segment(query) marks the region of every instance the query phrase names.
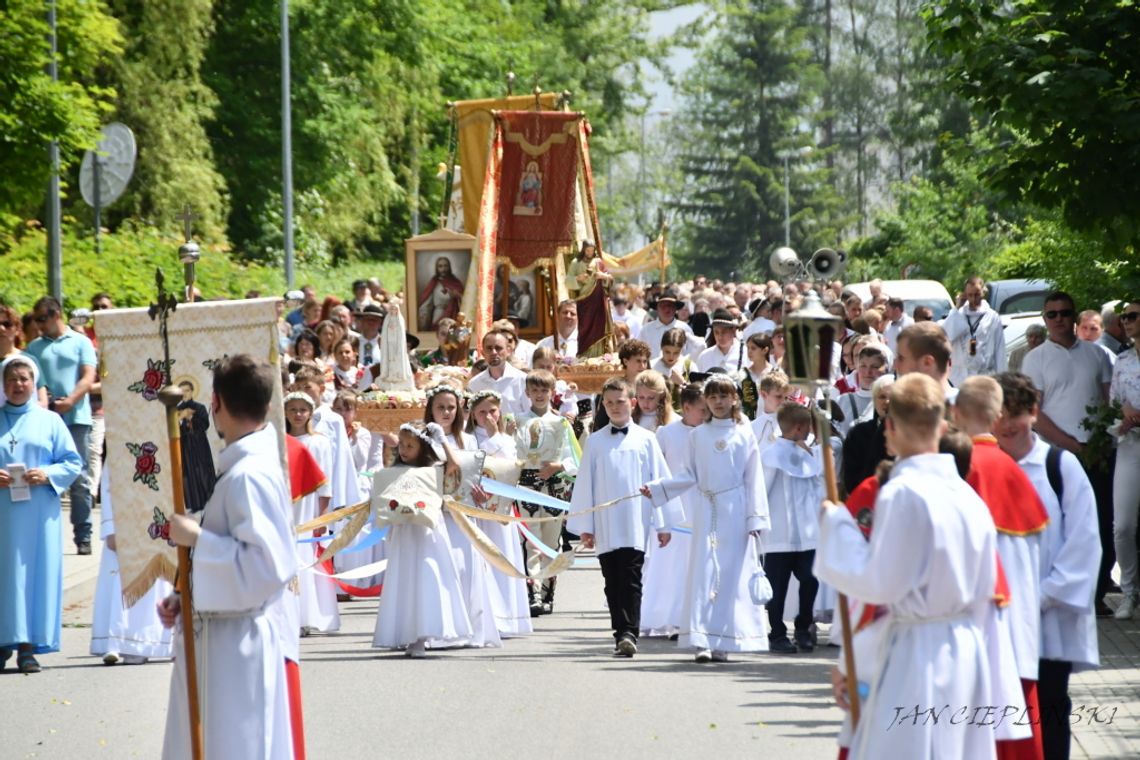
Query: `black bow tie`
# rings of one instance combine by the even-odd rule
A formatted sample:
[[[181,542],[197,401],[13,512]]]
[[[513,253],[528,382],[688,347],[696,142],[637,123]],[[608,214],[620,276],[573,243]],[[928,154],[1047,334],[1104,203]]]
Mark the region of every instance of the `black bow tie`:
[[[611,426],[611,434],[620,434],[624,435],[628,433],[629,427],[615,427]]]

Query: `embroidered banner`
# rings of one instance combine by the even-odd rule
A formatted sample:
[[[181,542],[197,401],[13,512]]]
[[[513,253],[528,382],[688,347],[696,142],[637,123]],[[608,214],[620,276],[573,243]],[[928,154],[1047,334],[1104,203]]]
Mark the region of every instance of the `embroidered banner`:
[[[168,369],[173,383],[184,393],[179,412],[186,509],[200,510],[213,491],[216,458],[223,445],[208,410],[212,395],[213,364],[225,356],[246,353],[277,363],[276,299],[253,300],[181,304],[167,317],[171,362],[167,368],[157,320],[151,320],[146,309],[99,310],[95,316],[101,349],[100,376],[105,407],[107,467],[110,472],[111,493],[115,509],[116,540],[125,607],[140,599],[159,576],[173,583],[177,566],[177,553],[169,538],[169,518],[174,512],[165,406],[157,399]],[[279,432],[283,478],[288,482],[280,381],[276,382],[269,420]]]
[[[540,261],[571,250],[574,243],[573,221],[575,192],[579,169],[579,122],[582,117],[578,113],[502,111],[496,114],[496,143],[500,144],[498,176],[493,199],[498,210],[495,224],[497,257],[508,261],[517,270],[527,269]]]
[[[536,110],[536,99],[534,95],[528,94],[501,98],[459,101],[451,104],[457,129],[459,181],[462,200],[461,204],[462,226],[454,231],[475,234],[477,228],[490,140],[494,127],[493,110]],[[541,110],[552,110],[559,96],[554,92],[540,94],[537,100]]]

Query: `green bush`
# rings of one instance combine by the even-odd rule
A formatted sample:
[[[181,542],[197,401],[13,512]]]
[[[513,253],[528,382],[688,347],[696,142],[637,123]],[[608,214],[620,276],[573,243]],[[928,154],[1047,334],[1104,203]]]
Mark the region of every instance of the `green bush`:
[[[62,241],[64,306],[68,309],[88,306],[92,295],[102,291],[110,293],[117,307],[145,306],[155,299],[155,268],[163,268],[168,288],[179,290],[183,281],[183,268],[176,257],[181,240],[164,235],[154,228],[126,225],[113,234],[102,234],[102,252],[96,255],[92,233],[71,221],[64,228]],[[46,232],[33,222],[19,235],[0,240],[0,272],[0,300],[20,310],[29,310],[35,300],[47,292],[46,255]],[[224,246],[202,244],[202,255],[196,271],[197,286],[205,299],[240,298],[253,289],[267,296],[285,292],[284,269],[236,262]],[[338,267],[298,266],[295,275],[296,285],[312,284],[319,296],[333,295],[343,300],[349,297],[352,280],[377,276],[390,291],[402,290],[404,278],[403,262],[367,261]]]

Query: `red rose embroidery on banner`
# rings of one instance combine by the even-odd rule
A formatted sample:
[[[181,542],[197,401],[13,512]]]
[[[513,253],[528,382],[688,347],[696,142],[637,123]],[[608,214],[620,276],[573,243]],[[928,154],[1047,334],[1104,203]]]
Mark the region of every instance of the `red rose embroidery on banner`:
[[[157,360],[147,359],[147,367],[143,375],[142,379],[128,386],[128,390],[142,395],[145,400],[150,401],[157,399],[159,390],[163,387],[170,370],[170,366],[177,360],[172,359],[168,362],[162,359]]]
[[[152,442],[148,441],[141,444],[127,443],[126,447],[135,458],[135,472],[132,478],[132,482],[141,482],[148,486],[151,490],[158,491],[157,473],[161,472],[161,467],[157,461],[156,455],[159,448]]]
[[[164,513],[156,506],[153,511],[153,517],[152,522],[148,527],[148,534],[152,540],[164,539],[171,547],[176,545],[170,538],[170,524]]]

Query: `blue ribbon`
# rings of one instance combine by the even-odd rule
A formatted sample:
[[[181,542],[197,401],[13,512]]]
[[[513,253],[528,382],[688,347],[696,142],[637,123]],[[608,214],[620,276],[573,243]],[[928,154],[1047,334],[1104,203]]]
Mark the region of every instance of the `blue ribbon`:
[[[525,487],[511,485],[485,477],[480,484],[484,490],[493,495],[516,501],[520,501],[538,505],[560,511],[566,511],[570,508],[568,503],[556,498]]]
[[[345,548],[338,553],[342,555],[354,553],[370,549],[380,543],[384,538],[390,528],[386,526],[371,531],[350,548]],[[298,543],[318,543],[332,540],[335,536],[326,534],[325,537],[298,539]]]

